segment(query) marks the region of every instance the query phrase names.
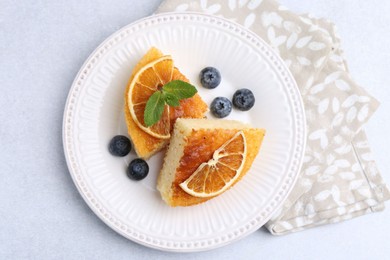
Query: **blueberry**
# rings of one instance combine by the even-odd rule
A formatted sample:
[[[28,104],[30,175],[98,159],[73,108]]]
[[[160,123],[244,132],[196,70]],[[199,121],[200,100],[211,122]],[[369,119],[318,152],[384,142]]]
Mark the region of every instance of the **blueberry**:
[[[221,80],[221,75],[219,71],[216,68],[212,67],[205,67],[200,73],[200,75],[199,75],[202,86],[208,89],[213,89],[217,87],[220,84]]]
[[[230,100],[224,97],[216,97],[212,102],[210,106],[211,111],[214,116],[218,118],[223,118],[228,116],[231,112],[232,108],[232,104]]]
[[[142,159],[138,158],[137,158],[133,160],[132,160],[129,165],[127,171],[127,175],[130,179],[135,180],[141,180],[145,178],[148,174],[149,170],[149,167],[146,161]]]
[[[113,137],[109,144],[109,150],[112,155],[122,157],[127,155],[131,150],[132,146],[130,141],[126,136],[118,135],[114,137]]]
[[[252,92],[248,89],[243,88],[236,91],[233,96],[233,105],[238,109],[242,111],[247,111],[251,109],[254,105],[255,101],[255,98]]]

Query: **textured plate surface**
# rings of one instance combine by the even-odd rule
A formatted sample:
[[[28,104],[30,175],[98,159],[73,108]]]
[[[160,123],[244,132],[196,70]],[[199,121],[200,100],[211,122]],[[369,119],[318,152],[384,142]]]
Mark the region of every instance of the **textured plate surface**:
[[[286,198],[294,184],[302,161],[305,144],[305,118],[302,101],[294,80],[283,62],[262,39],[239,25],[217,17],[191,13],[176,13],[148,17],[127,26],[112,35],[95,50],[82,67],[74,82],[69,94],[64,114],[63,137],[65,154],[70,172],[79,191],[92,210],[110,227],[127,238],[146,246],[169,251],[201,251],[225,245],[255,231],[268,220]],[[126,166],[135,156],[134,152],[124,158],[110,156],[107,148],[109,140],[115,135],[127,133],[124,121],[123,106],[123,94],[133,67],[152,45],[159,48],[166,54],[171,54],[177,67],[197,86],[200,94],[208,104],[217,96],[225,96],[231,98],[235,90],[244,87],[253,90],[257,103],[248,113],[234,110],[228,119],[237,119],[268,130],[262,148],[251,169],[241,182],[220,196],[200,205],[184,208],[171,208],[164,204],[155,188],[158,173],[161,166],[163,154],[158,154],[149,160],[150,171],[147,178],[139,182],[130,181],[125,174]],[[222,83],[214,91],[201,88],[198,77],[200,70],[207,66],[215,66],[222,72]]]

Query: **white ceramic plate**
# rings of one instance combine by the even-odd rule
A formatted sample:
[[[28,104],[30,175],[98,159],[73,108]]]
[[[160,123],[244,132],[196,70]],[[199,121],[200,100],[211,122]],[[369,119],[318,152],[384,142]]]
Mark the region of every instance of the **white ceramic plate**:
[[[74,82],[69,94],[64,114],[63,139],[66,158],[71,175],[79,191],[92,210],[110,227],[124,236],[138,243],[158,249],[172,251],[201,251],[222,246],[250,234],[266,223],[286,198],[294,184],[301,165],[305,144],[305,118],[302,101],[296,83],[283,62],[262,39],[239,25],[221,18],[195,13],[175,13],[149,17],[128,25],[112,35],[95,50],[82,67]],[[239,183],[219,197],[197,206],[172,208],[164,203],[155,187],[158,173],[162,162],[162,152],[149,160],[150,172],[146,179],[138,182],[129,180],[125,173],[127,165],[135,156],[134,152],[124,158],[112,157],[107,150],[108,143],[114,135],[127,133],[124,121],[123,105],[124,101],[123,94],[133,67],[151,46],[156,46],[166,54],[171,54],[177,67],[197,86],[200,94],[208,104],[217,96],[231,97],[236,89],[249,87],[254,93],[257,104],[248,112],[233,111],[228,119],[237,119],[268,130],[262,148],[251,169]],[[198,78],[199,71],[206,66],[213,66],[221,70],[222,80],[220,86],[213,90],[201,88]]]

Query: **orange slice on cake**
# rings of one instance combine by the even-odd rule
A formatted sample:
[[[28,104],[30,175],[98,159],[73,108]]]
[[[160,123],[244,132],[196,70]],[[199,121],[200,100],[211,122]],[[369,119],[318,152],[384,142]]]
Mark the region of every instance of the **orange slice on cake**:
[[[129,109],[132,117],[136,124],[146,133],[157,138],[166,139],[170,139],[170,127],[169,106],[165,105],[164,111],[159,121],[155,124],[149,127],[146,126],[144,120],[144,113],[146,104],[151,95],[157,91],[159,91],[163,85],[171,81],[174,69],[173,64],[173,59],[169,56],[163,56],[147,64],[138,71],[131,82],[129,88],[128,98],[129,102]]]
[[[214,152],[212,158],[206,162],[203,162],[190,177],[179,185],[184,191],[193,196],[198,197],[212,197],[220,194],[230,187],[240,175],[244,165],[246,156],[246,142],[245,137],[242,131],[239,131],[229,140]]]

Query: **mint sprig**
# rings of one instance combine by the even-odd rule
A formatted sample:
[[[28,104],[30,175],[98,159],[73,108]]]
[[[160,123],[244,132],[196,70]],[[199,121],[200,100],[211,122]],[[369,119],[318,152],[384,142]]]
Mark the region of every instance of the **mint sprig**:
[[[179,80],[174,80],[165,84],[162,88],[151,95],[147,101],[144,113],[144,121],[146,126],[148,127],[153,125],[159,121],[162,115],[166,104],[173,107],[176,107],[180,105],[180,100],[193,97],[197,92],[196,88],[192,85],[186,82]]]

